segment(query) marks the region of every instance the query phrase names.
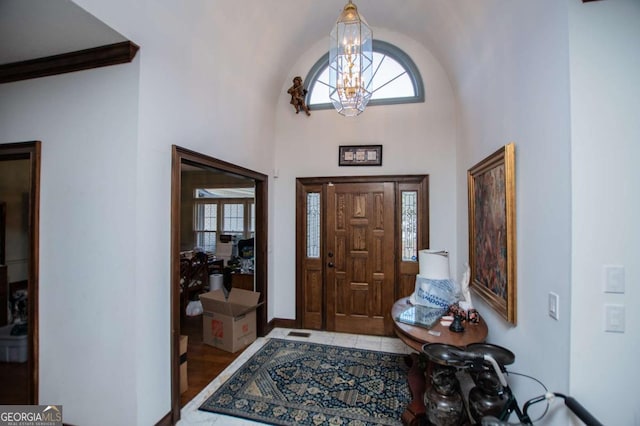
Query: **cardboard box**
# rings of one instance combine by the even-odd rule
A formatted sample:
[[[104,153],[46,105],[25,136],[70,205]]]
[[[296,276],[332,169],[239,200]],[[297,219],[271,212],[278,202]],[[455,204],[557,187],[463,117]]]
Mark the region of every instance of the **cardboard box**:
[[[256,338],[256,309],[259,304],[260,293],[236,288],[232,288],[226,300],[223,290],[216,290],[199,295],[203,308],[203,342],[226,351],[234,353],[252,343]]]
[[[180,394],[184,393],[188,388],[187,358],[188,336],[184,335],[181,335],[179,344],[180,362]]]

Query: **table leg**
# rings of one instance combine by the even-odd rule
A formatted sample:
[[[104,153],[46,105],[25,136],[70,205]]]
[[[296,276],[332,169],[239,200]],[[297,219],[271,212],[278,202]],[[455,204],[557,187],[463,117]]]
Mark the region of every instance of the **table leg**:
[[[426,388],[425,370],[420,365],[418,353],[413,353],[405,357],[405,361],[409,367],[408,376],[408,384],[413,398],[406,408],[402,415],[403,424],[409,426],[418,426],[425,423],[426,415],[426,408],[424,402],[424,395]]]

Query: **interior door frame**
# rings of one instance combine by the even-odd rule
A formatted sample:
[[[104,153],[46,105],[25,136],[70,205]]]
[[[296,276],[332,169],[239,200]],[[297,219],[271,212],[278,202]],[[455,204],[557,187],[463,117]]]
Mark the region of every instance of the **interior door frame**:
[[[41,148],[41,141],[29,141],[16,143],[0,144],[0,158],[4,161],[29,159],[30,166],[29,213],[28,211],[29,241],[28,285],[27,289],[28,293],[27,305],[28,313],[28,380],[27,384],[28,390],[28,404],[34,405],[38,404],[39,396],[38,392],[39,382],[39,308],[38,304],[39,296],[39,227]]]
[[[181,166],[183,162],[203,168],[211,168],[255,180],[255,262],[254,266],[256,291],[261,293],[260,298],[261,304],[257,309],[257,336],[264,336],[271,330],[272,326],[268,321],[267,313],[268,300],[267,259],[268,235],[268,177],[264,174],[211,157],[173,144],[172,149],[171,209],[171,331],[171,420],[174,425],[180,418],[180,384],[179,375],[180,365],[179,344],[181,315],[180,310],[179,266],[180,244],[180,198],[182,182],[181,175]]]
[[[306,177],[296,179],[296,317],[295,324],[297,328],[304,328],[306,295],[305,296],[304,273],[303,261],[305,257],[306,239],[306,223],[305,210],[307,188],[313,188],[320,192],[321,212],[325,211],[326,207],[327,185],[349,183],[368,183],[395,182],[396,210],[401,207],[401,191],[403,187],[408,185],[418,190],[420,195],[418,221],[418,249],[429,248],[429,175],[375,175],[370,176]],[[319,329],[326,330],[327,323],[326,312],[326,287],[324,283],[326,275],[326,265],[324,261],[326,252],[325,236],[326,218],[322,216],[320,222],[320,232],[322,236],[320,244],[320,257],[322,264],[322,278],[323,286],[321,308],[323,315]],[[394,274],[396,284],[394,290],[397,299],[399,295],[402,269],[400,263],[396,257]],[[394,234],[396,238],[400,233],[402,215],[395,214]]]

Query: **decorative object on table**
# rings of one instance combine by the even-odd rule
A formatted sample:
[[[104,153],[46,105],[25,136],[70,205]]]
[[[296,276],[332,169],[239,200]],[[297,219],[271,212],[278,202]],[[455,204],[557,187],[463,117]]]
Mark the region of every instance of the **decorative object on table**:
[[[462,321],[466,320],[466,311],[461,307],[459,303],[455,303],[451,305],[450,305],[446,314],[452,317],[456,316],[460,316]]]
[[[339,166],[382,166],[382,145],[341,145],[339,148]]]
[[[468,170],[469,228],[469,255],[471,274],[470,287],[507,321],[515,325],[517,321],[516,252],[515,195],[515,144],[509,143]]]
[[[480,316],[477,310],[475,309],[471,309],[467,311],[467,322],[471,324],[478,324],[480,320]]]
[[[419,272],[416,277],[415,289],[410,298],[411,303],[415,305],[422,305],[430,307],[447,309],[459,300],[459,290],[456,283],[450,278],[449,265],[449,253],[445,250],[421,250],[418,252],[419,264]]]
[[[329,96],[338,113],[345,116],[356,116],[363,112],[371,97],[370,85],[373,77],[373,37],[372,32],[366,21],[359,15],[356,5],[350,0],[345,6],[330,34],[329,65]]]
[[[460,293],[461,295],[459,303],[460,307],[465,311],[468,311],[474,308],[472,301],[469,287],[470,281],[470,267],[467,262],[465,265],[465,270],[463,274],[462,279],[460,283]]]
[[[297,115],[301,109],[305,112],[307,116],[310,116],[310,112],[308,106],[306,105],[305,98],[308,92],[306,88],[304,88],[302,79],[299,75],[293,78],[293,85],[286,92],[291,95],[290,105],[292,103]]]
[[[463,318],[460,314],[456,314],[450,326],[449,325],[449,330],[456,333],[460,333],[464,331],[465,329],[463,325],[462,324]]]
[[[202,404],[199,409],[277,425],[322,424],[401,425],[401,415],[410,398],[407,377],[406,355],[304,342],[276,339],[268,339],[267,343]]]

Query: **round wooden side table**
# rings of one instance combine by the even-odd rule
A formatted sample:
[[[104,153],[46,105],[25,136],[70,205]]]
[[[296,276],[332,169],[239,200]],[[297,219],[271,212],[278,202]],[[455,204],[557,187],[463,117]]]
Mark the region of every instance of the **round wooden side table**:
[[[463,348],[468,345],[474,343],[481,343],[485,341],[488,333],[488,328],[484,320],[480,316],[478,324],[472,324],[464,323],[465,329],[462,333],[451,332],[446,326],[442,326],[439,322],[430,329],[436,332],[440,332],[439,337],[428,333],[430,330],[426,328],[403,323],[397,321],[397,317],[408,308],[412,306],[409,302],[409,297],[405,297],[395,302],[392,308],[391,314],[394,322],[394,327],[396,335],[406,344],[421,353],[422,347],[425,343],[440,343],[452,345]]]
[[[480,316],[478,324],[464,324],[465,330],[460,333],[451,332],[446,326],[442,326],[439,322],[430,329],[403,323],[397,320],[398,316],[408,308],[412,306],[409,302],[409,297],[404,297],[394,303],[391,313],[394,323],[394,330],[397,336],[406,344],[421,354],[424,343],[439,343],[451,345],[463,348],[470,344],[484,342],[488,334],[488,328],[484,320]],[[418,354],[414,353],[407,357],[407,363],[410,368],[408,374],[408,381],[412,396],[412,400],[402,415],[403,424],[413,426],[423,424],[426,416],[426,409],[424,401],[424,396],[427,386],[425,374],[430,375],[420,366]],[[434,331],[436,335],[430,334],[430,330]]]

